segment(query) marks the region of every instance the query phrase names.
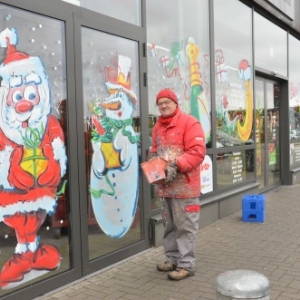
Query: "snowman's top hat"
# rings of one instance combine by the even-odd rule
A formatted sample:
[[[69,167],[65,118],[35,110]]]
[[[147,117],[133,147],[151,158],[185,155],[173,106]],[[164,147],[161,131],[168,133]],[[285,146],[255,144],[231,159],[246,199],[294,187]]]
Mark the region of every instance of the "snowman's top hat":
[[[135,94],[131,89],[131,79],[130,75],[131,63],[131,59],[125,56],[119,55],[118,58],[118,75],[117,82],[106,82],[106,85],[110,93],[111,94],[115,93],[118,90],[123,90],[129,97],[135,106],[137,103],[137,98]]]

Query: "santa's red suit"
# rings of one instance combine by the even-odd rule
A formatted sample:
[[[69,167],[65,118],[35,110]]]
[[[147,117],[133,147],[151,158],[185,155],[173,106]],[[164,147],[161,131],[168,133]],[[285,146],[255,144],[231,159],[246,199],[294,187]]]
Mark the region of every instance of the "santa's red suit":
[[[32,57],[17,50],[7,37],[7,57],[0,66],[0,75],[2,79],[0,89],[0,220],[15,230],[17,241],[15,252],[9,260],[4,264],[0,276],[0,284],[2,288],[22,281],[25,275],[33,270],[54,270],[60,265],[60,252],[54,245],[39,243],[38,230],[44,222],[47,215],[55,212],[57,187],[66,171],[66,158],[63,132],[57,119],[51,114],[50,93],[48,79],[42,63],[38,57]],[[12,40],[15,32],[7,31],[5,31]]]
[[[7,261],[2,270],[1,275],[1,285],[4,286],[9,283],[21,280],[25,274],[33,269],[38,270],[52,270],[58,268],[60,261],[60,255],[58,249],[51,245],[39,244],[38,230],[45,220],[47,213],[54,213],[56,204],[55,194],[61,178],[61,168],[59,162],[55,160],[52,145],[55,140],[63,142],[63,134],[60,126],[58,122],[54,117],[50,116],[40,147],[46,160],[48,161],[47,168],[35,181],[34,177],[20,166],[24,155],[24,147],[11,142],[0,129],[0,152],[6,151],[6,149],[13,149],[9,158],[8,180],[8,182],[12,189],[5,189],[0,191],[0,220],[15,230],[18,243],[16,249],[15,254]]]

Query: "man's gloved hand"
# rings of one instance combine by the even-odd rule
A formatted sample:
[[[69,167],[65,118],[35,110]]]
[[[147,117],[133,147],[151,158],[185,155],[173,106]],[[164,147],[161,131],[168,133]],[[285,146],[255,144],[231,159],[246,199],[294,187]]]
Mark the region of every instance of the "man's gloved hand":
[[[147,160],[148,161],[157,157],[157,154],[153,152],[149,154],[148,153]]]
[[[171,164],[170,162],[165,170],[166,176],[165,183],[167,184],[173,181],[177,174],[178,166],[177,167],[176,163],[172,162]]]

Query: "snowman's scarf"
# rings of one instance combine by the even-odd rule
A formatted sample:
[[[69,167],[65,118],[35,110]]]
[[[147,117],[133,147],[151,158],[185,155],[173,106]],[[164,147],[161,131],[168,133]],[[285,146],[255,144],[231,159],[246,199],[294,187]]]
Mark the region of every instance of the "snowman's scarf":
[[[128,137],[129,141],[133,144],[137,143],[139,141],[139,137],[137,136],[132,135],[132,132],[126,129],[127,126],[131,126],[132,124],[132,119],[122,120],[117,120],[109,118],[106,118],[106,122],[109,123],[105,126],[107,130],[108,128],[108,124],[112,131],[111,133],[109,129],[109,134],[111,134],[111,139],[113,140],[120,129],[124,136]],[[107,136],[104,134],[103,136],[99,136],[100,141],[103,142],[107,142]]]

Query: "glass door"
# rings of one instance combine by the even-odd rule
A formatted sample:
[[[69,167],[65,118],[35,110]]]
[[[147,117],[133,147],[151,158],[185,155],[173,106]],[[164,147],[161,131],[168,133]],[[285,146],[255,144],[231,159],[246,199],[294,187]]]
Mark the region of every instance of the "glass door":
[[[140,179],[138,169],[140,162],[140,154],[139,144],[140,136],[139,127],[134,125],[134,121],[139,116],[138,47],[137,42],[88,28],[82,27],[82,65],[83,75],[85,142],[87,189],[88,193],[87,198],[89,261],[91,261],[132,245],[141,241],[143,237],[141,220],[142,210],[140,204],[139,191]]]
[[[256,117],[256,130],[255,134],[256,142],[256,172],[257,180],[260,184],[260,189],[267,189],[271,186],[280,185],[281,181],[280,171],[281,173],[280,162],[280,140],[279,129],[280,121],[279,117],[280,101],[280,83],[263,78],[257,77],[255,83],[255,101],[256,109],[255,113]]]

